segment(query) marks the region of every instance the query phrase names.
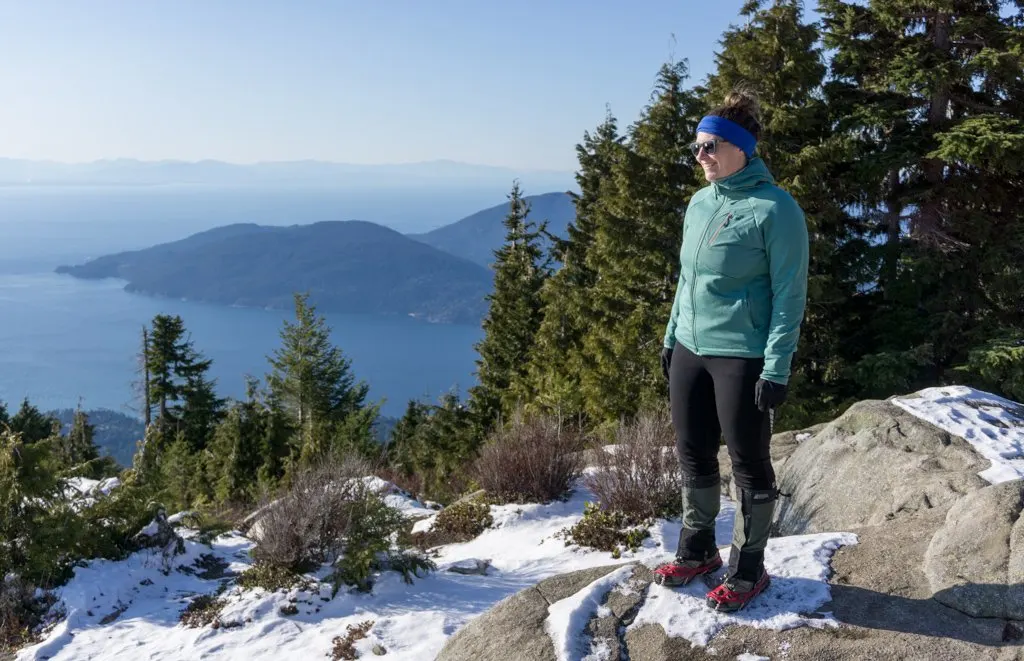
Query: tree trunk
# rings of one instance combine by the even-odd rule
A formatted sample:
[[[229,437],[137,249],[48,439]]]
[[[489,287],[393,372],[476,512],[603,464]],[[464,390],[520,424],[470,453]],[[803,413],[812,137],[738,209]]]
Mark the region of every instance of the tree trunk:
[[[886,175],[886,212],[884,216],[887,238],[880,278],[884,299],[890,300],[892,296],[892,289],[898,276],[898,267],[901,254],[901,230],[900,226],[903,206],[899,199],[900,174],[898,168],[894,168]]]
[[[929,191],[928,196],[922,203],[915,219],[912,235],[917,238],[929,241],[938,239],[941,234],[941,207],[932,197],[941,189],[944,177],[944,162],[939,159],[925,159],[922,164]],[[931,95],[928,117],[929,133],[933,135],[942,129],[948,120],[948,111],[950,100],[950,92],[948,83],[940,83]],[[939,12],[929,19],[929,32],[934,48],[947,54],[951,48],[950,31],[951,15],[945,12]]]
[[[143,325],[142,334],[142,358],[144,374],[143,393],[144,406],[143,411],[144,421],[144,425],[147,429],[151,423],[151,410],[152,406],[150,388],[150,377],[148,360],[149,354],[149,350],[148,329]]]

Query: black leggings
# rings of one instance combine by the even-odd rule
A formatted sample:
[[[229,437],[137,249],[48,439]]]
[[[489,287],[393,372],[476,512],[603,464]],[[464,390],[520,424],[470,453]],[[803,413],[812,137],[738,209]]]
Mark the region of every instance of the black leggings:
[[[754,399],[755,387],[763,367],[763,359],[697,356],[677,342],[672,353],[670,371],[670,398],[672,418],[677,437],[677,449],[685,482],[689,487],[713,486],[719,479],[718,453],[723,432],[731,460],[735,482],[738,488],[748,490],[774,490],[775,476],[769,452],[771,430],[769,414],[758,409]]]

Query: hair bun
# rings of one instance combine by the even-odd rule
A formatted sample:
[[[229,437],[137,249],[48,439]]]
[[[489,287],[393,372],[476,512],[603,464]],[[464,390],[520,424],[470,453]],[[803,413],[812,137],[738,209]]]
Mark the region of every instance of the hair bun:
[[[759,123],[760,121],[760,104],[757,96],[755,92],[746,88],[736,88],[724,98],[724,107],[733,109],[744,112]]]

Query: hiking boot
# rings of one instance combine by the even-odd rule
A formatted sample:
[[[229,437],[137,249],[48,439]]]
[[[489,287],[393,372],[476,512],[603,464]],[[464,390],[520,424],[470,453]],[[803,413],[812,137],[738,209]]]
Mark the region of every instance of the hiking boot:
[[[770,581],[768,573],[762,570],[759,577],[756,581],[749,581],[734,577],[727,577],[722,584],[707,593],[706,603],[712,609],[721,612],[735,612],[743,608],[755,597],[769,587]]]
[[[719,569],[723,564],[720,554],[716,548],[713,554],[702,559],[694,560],[676,560],[662,565],[654,570],[655,581],[660,585],[668,587],[675,587],[687,584],[695,578]]]

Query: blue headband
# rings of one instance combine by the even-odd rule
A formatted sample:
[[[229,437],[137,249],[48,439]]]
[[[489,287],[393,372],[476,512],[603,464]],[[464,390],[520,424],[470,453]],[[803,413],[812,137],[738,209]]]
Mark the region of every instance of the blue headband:
[[[697,132],[704,132],[718,136],[738,147],[746,154],[748,158],[752,157],[757,143],[756,138],[747,130],[737,123],[725,118],[716,116],[704,116],[698,125]]]

